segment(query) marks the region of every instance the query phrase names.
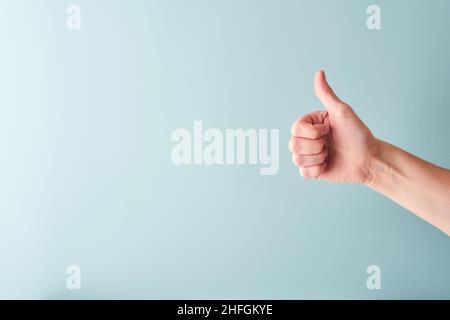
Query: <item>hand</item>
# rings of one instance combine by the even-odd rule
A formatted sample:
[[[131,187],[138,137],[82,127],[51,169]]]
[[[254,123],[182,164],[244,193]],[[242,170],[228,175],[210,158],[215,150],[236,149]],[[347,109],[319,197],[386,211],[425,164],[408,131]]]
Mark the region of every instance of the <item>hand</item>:
[[[297,119],[291,128],[292,134],[289,145],[294,164],[298,166],[300,174],[307,178],[315,178],[338,182],[350,182],[363,183],[373,189],[385,195],[443,231],[450,237],[450,170],[436,166],[386,142],[376,139],[355,113],[350,106],[340,100],[334,93],[328,84],[323,71],[319,71],[316,75],[314,81],[315,93],[325,107],[327,111],[319,111],[308,114]]]
[[[315,178],[337,182],[350,182],[365,183],[370,177],[370,169],[372,161],[379,149],[379,142],[354,112],[351,107],[338,98],[328,84],[323,71],[319,71],[315,76],[314,85],[316,95],[328,111],[317,111],[303,116],[297,119],[292,126],[289,146],[294,164],[299,167],[300,174],[306,178]]]

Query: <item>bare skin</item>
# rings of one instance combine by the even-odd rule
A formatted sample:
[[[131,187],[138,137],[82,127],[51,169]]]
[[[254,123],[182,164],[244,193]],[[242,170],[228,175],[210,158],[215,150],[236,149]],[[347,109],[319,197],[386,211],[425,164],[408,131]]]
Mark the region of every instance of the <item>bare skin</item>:
[[[314,178],[336,182],[346,182],[361,183],[385,195],[441,230],[450,236],[450,170],[436,166],[383,141],[376,138],[356,114],[351,107],[337,97],[327,82],[323,71],[319,71],[315,76],[314,85],[316,95],[325,107],[327,111],[316,111],[298,118],[292,126],[289,146],[294,164],[299,167],[299,173],[306,178]]]

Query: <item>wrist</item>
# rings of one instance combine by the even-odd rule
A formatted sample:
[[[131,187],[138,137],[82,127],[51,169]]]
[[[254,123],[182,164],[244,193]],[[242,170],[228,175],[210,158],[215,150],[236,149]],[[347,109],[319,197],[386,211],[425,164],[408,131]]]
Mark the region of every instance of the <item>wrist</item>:
[[[388,144],[381,140],[374,137],[373,148],[372,146],[372,151],[369,157],[367,171],[367,175],[365,180],[363,183],[367,186],[372,188],[376,188],[377,183],[380,181],[380,177],[383,172],[387,172],[389,167],[387,162],[386,155],[386,149],[388,148]]]

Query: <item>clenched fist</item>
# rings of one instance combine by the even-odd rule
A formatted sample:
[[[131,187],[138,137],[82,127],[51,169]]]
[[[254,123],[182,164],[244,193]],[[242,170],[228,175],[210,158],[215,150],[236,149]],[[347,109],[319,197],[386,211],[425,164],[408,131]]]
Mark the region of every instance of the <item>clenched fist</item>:
[[[289,143],[289,148],[292,153],[292,161],[299,169],[300,174],[306,178],[315,178],[338,182],[365,182],[369,179],[371,163],[378,151],[378,141],[350,107],[338,98],[328,84],[323,71],[319,71],[315,76],[314,85],[316,95],[327,111],[316,111],[300,117],[293,124],[291,130],[292,136]]]

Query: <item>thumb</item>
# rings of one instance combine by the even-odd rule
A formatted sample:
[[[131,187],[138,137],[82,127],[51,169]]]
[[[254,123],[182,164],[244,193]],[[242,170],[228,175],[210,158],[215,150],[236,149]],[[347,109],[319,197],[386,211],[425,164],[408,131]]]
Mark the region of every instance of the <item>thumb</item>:
[[[316,73],[314,81],[315,94],[328,111],[332,111],[335,110],[343,105],[342,101],[337,97],[331,88],[326,79],[324,71],[322,69]]]

